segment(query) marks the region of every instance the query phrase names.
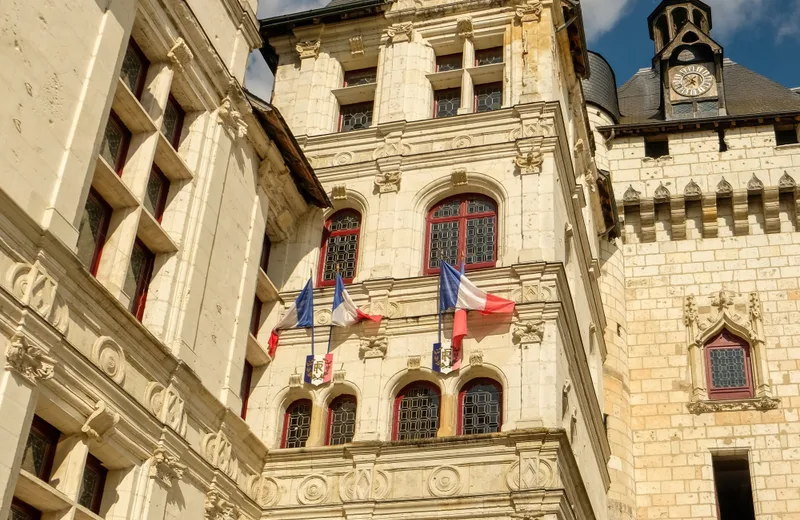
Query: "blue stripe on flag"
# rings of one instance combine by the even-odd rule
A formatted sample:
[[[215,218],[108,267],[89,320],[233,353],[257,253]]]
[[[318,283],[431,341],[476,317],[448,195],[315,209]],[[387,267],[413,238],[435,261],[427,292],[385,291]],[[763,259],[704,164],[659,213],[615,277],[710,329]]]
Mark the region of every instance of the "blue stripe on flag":
[[[295,303],[297,311],[298,319],[297,328],[307,328],[313,326],[313,288],[311,278],[308,282],[298,297]]]
[[[452,308],[456,308],[461,275],[451,266],[446,262],[442,260],[440,271],[440,294],[439,311],[440,313]]]
[[[341,277],[337,272],[336,276],[335,289],[332,308],[335,310],[339,305],[343,303],[343,299],[344,285]]]

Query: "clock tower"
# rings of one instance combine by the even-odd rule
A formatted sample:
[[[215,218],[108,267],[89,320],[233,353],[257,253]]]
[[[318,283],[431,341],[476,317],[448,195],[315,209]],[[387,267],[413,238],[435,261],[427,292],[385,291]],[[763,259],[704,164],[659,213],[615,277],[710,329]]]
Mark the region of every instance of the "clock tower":
[[[660,73],[663,112],[666,119],[694,119],[726,115],[723,70],[723,48],[710,37],[712,25],[711,8],[701,0],[663,0],[648,19],[651,38],[655,44],[654,69]]]

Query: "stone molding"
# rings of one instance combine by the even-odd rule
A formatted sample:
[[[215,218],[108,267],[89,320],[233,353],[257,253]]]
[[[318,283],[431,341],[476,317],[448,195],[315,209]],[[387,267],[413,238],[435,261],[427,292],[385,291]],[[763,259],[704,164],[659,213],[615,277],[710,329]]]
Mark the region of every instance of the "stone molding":
[[[120,415],[116,412],[107,407],[106,403],[102,400],[98,400],[95,405],[93,412],[89,416],[81,428],[81,430],[89,439],[102,444],[111,435],[113,435],[115,428],[120,419]]]
[[[6,356],[5,369],[16,372],[30,383],[36,385],[38,381],[52,379],[54,374],[54,368],[57,363],[55,359],[49,356],[46,350],[30,342],[27,337],[21,334],[17,334],[10,339],[6,351]]]
[[[189,63],[193,60],[194,56],[191,50],[182,37],[178,37],[173,45],[167,54],[167,56],[176,70],[182,72]]]
[[[777,409],[781,402],[779,398],[771,398],[765,396],[753,399],[733,400],[701,400],[693,401],[687,404],[687,408],[690,413],[697,415],[707,413],[737,411],[758,411],[765,412],[770,410]]]

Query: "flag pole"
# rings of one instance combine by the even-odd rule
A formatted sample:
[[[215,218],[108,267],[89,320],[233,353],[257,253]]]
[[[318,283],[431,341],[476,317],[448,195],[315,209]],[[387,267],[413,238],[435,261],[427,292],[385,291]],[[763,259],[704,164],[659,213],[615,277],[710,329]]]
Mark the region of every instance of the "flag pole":
[[[440,251],[440,273],[437,282],[437,303],[438,329],[438,342],[441,349],[442,341],[442,332],[443,324],[442,320],[441,297],[441,280],[444,261],[444,256],[443,251]]]
[[[332,340],[332,332],[334,327],[333,322],[333,313],[331,319],[331,323],[329,327],[329,335],[327,347],[327,352],[325,353],[330,353],[331,346]],[[335,274],[336,278],[334,288],[338,284],[339,278],[340,265],[341,264],[337,263],[335,269]]]
[[[312,333],[311,338],[311,342],[312,358],[315,354],[314,337],[315,335],[314,322],[313,295],[312,295],[311,321],[311,327]],[[310,270],[310,281],[312,288],[312,292],[313,294],[313,267]]]

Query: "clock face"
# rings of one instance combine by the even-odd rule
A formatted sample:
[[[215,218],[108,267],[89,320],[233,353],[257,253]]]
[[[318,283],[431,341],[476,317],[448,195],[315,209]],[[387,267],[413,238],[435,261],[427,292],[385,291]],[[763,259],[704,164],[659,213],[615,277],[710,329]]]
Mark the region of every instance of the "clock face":
[[[672,88],[679,94],[686,97],[695,97],[704,94],[710,90],[714,83],[714,78],[707,68],[700,65],[690,65],[682,68],[674,74],[672,82]]]

